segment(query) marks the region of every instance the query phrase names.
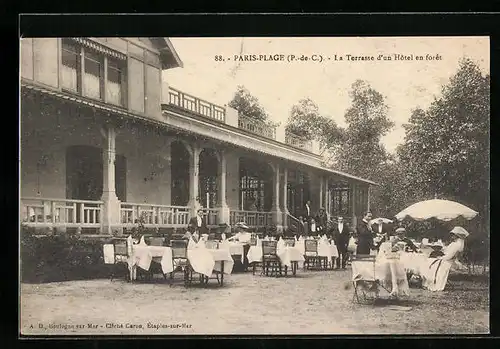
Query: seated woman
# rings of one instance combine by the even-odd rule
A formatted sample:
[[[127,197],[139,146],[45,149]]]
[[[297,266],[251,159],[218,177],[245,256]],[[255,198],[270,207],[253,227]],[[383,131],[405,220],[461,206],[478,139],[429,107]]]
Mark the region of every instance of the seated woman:
[[[464,240],[469,234],[464,228],[457,226],[450,231],[450,237],[452,241],[444,250],[444,255],[437,258],[428,258],[427,263],[422,269],[422,284],[423,288],[432,291],[443,291],[446,285],[450,269],[457,258],[459,253],[463,251],[464,247]]]

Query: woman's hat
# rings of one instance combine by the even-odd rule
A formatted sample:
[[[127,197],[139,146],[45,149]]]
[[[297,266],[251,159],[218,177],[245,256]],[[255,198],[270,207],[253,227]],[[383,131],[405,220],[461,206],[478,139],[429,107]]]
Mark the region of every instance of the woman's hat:
[[[235,224],[235,227],[238,228],[245,230],[249,229],[249,228],[246,224],[245,222],[239,222]]]
[[[456,235],[458,237],[462,239],[466,239],[465,238],[470,235],[469,234],[465,229],[459,226],[455,226],[450,232],[450,234]]]
[[[400,227],[396,229],[396,233],[399,234],[407,232],[405,231],[407,230],[403,227]]]

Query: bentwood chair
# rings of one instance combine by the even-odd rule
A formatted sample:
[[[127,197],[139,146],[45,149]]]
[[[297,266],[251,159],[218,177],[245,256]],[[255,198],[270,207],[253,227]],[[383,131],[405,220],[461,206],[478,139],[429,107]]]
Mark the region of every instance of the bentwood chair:
[[[173,280],[176,272],[178,271],[182,271],[184,276],[184,281],[185,285],[190,284],[192,280],[192,272],[189,263],[187,255],[187,251],[188,241],[186,240],[171,240],[172,257],[173,269],[174,269],[172,273],[170,273],[170,279]]]
[[[353,302],[362,303],[361,300],[365,302],[375,302],[379,295],[379,287],[380,285],[375,274],[375,256],[367,255],[356,255],[352,260],[351,264],[352,268],[352,280],[354,288]]]
[[[113,243],[114,253],[114,263],[110,279],[112,282],[115,277],[117,270],[119,270],[121,274],[125,275],[126,280],[130,281],[130,274],[128,265],[128,261],[130,257],[130,254],[132,246],[129,246],[127,239],[116,239],[111,243]]]
[[[318,253],[318,241],[316,240],[310,239],[306,239],[304,242],[305,248],[304,259],[305,257],[304,268],[305,269],[310,269],[312,264],[313,269],[314,268],[318,267],[320,263]]]
[[[277,241],[268,241],[262,240],[262,265],[263,273],[267,276],[276,276],[281,275],[281,262],[277,254]]]

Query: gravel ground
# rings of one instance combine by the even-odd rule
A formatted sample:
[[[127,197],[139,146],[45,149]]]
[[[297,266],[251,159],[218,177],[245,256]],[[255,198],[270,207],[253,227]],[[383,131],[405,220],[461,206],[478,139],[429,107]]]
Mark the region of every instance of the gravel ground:
[[[194,286],[187,289],[179,282],[170,287],[162,278],[146,283],[131,284],[121,280],[110,281],[106,279],[21,285],[21,324],[22,334],[58,334],[62,335],[115,334],[137,335],[166,334],[180,335],[187,334],[254,334],[258,335],[279,334],[489,334],[489,290],[488,281],[465,281],[450,275],[446,292],[433,293],[412,288],[409,299],[400,301],[396,304],[412,307],[412,310],[391,310],[387,301],[382,300],[374,305],[353,304],[353,289],[348,287],[351,274],[350,269],[343,271],[299,271],[296,277],[278,278],[242,273],[228,276],[222,289],[215,285],[215,280],[205,287]]]

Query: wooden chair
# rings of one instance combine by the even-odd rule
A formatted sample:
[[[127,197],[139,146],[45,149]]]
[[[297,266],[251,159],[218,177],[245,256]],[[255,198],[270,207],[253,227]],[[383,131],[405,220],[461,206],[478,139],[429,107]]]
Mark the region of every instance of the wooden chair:
[[[262,250],[263,254],[262,261],[262,265],[263,273],[267,276],[271,275],[271,276],[275,275],[276,276],[281,275],[281,262],[277,254],[277,241],[262,241]]]
[[[151,237],[149,240],[149,244],[147,245],[154,246],[164,246],[165,240],[165,238],[163,237]]]
[[[354,288],[353,302],[362,303],[361,299],[365,302],[375,302],[379,295],[379,288],[380,284],[376,278],[375,271],[375,256],[367,255],[356,255],[352,260],[352,280]],[[366,273],[354,274],[360,270],[366,271]]]
[[[170,273],[170,279],[173,280],[176,272],[180,269],[183,272],[185,285],[192,283],[192,271],[190,267],[188,258],[187,257],[187,252],[188,240],[170,240],[171,245],[172,253],[173,272]]]
[[[160,263],[154,259],[153,259],[149,270],[148,273],[148,278],[153,279],[155,273],[160,274],[162,274],[165,279],[167,278],[166,274],[163,273]],[[153,246],[165,246],[165,241],[167,240],[163,237],[150,237],[148,240],[148,245]]]
[[[326,267],[327,261],[327,257],[320,257],[318,254],[318,240],[314,239],[305,239],[305,251],[304,256],[305,260],[304,265],[304,269],[311,269],[311,264],[313,269],[322,269]]]
[[[128,265],[128,261],[130,257],[131,246],[128,246],[127,239],[116,239],[112,241],[114,249],[114,264],[112,270],[110,279],[113,281],[117,269],[121,269],[121,271],[125,271],[125,277],[127,281],[130,281],[130,274]]]

